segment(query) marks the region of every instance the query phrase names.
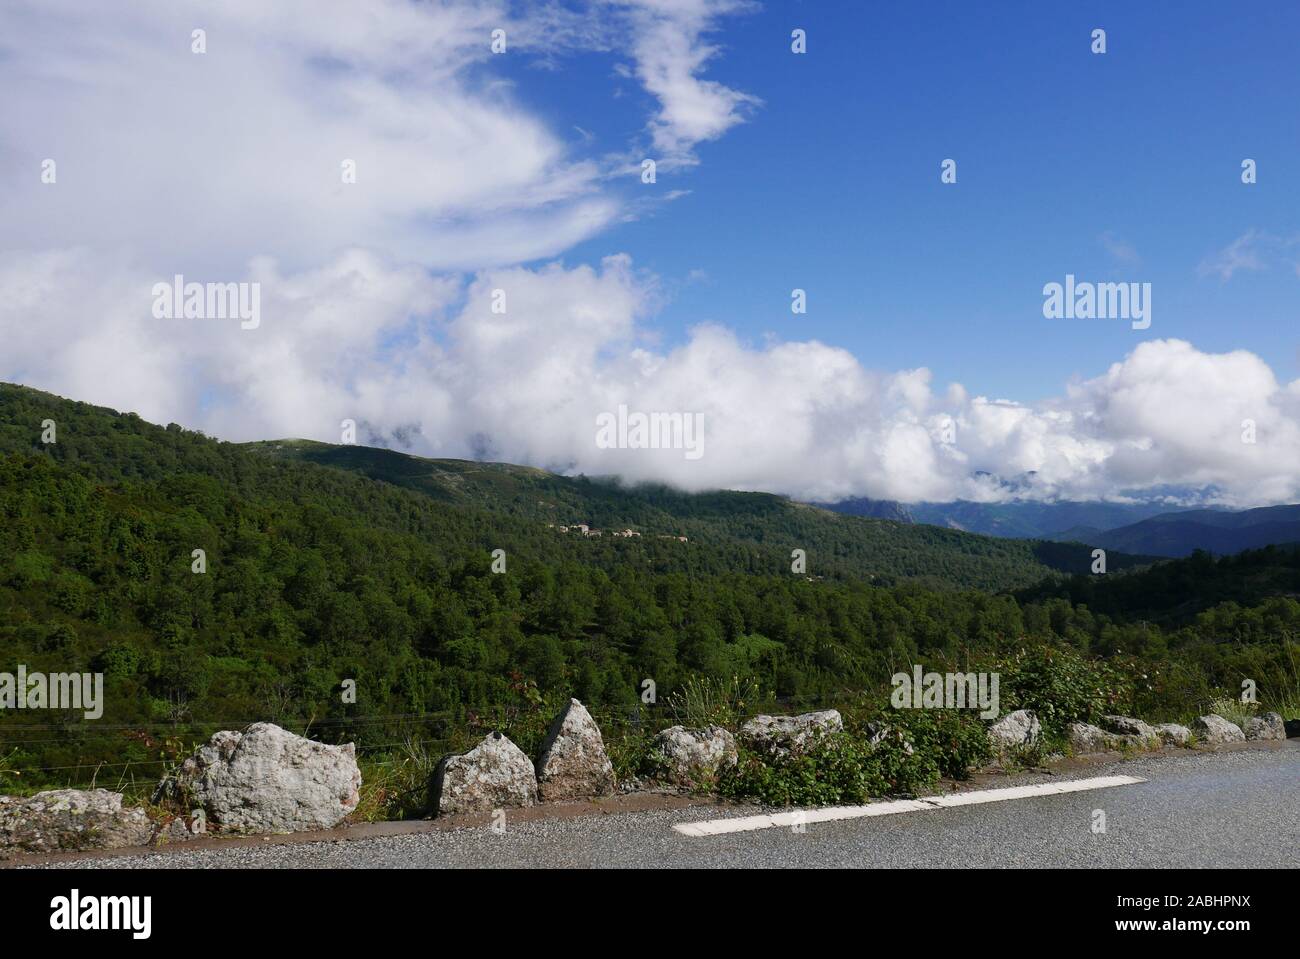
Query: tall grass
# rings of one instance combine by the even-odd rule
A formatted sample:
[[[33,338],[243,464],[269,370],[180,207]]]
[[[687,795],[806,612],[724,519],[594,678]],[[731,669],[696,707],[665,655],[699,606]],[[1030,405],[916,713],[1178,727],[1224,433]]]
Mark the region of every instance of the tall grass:
[[[358,806],[351,816],[352,821],[367,822],[383,820],[416,818],[427,811],[429,788],[434,771],[443,753],[426,742],[409,736],[404,744],[384,760],[371,760],[364,757],[359,758],[362,775],[362,784]]]
[[[668,697],[667,704],[677,723],[689,727],[702,727],[712,725],[735,727],[759,701],[760,693],[758,685],[755,681],[734,676],[729,680],[696,675],[689,679]]]
[[[1267,708],[1277,712],[1287,719],[1300,719],[1300,656],[1295,645],[1287,643],[1287,661],[1279,671],[1276,683],[1265,689],[1262,701]]]
[[[1244,729],[1247,721],[1258,714],[1258,704],[1251,702],[1243,702],[1239,699],[1228,697],[1224,697],[1211,702],[1209,708],[1210,713],[1216,714],[1238,726]]]

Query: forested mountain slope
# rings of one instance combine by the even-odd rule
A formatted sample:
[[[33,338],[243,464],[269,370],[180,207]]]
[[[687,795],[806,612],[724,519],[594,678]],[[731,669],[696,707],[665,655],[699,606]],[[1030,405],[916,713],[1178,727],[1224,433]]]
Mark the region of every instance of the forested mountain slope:
[[[1042,541],[1009,541],[932,527],[841,514],[767,493],[723,491],[690,494],[657,484],[625,486],[612,479],[561,476],[528,467],[417,457],[385,449],[325,444],[297,439],[248,444],[245,448],[269,457],[333,466],[420,492],[440,502],[558,526],[582,523],[602,531],[601,541],[628,528],[647,538],[686,536],[690,543],[706,549],[699,559],[709,571],[788,572],[794,547],[806,550],[809,574],[829,578],[867,578],[883,584],[912,578],[932,585],[998,589],[1035,581],[1054,572],[1086,572],[1091,564],[1091,547]],[[1109,568],[1120,569],[1152,562],[1152,558],[1113,553],[1108,558]]]
[[[74,712],[0,710],[0,769],[28,770],[26,782],[85,780],[102,761],[111,769],[158,763],[161,738],[192,740],[216,729],[267,719],[378,750],[401,742],[392,717],[415,717],[423,735],[435,737],[485,711],[511,709],[535,695],[575,695],[599,709],[635,710],[646,677],[665,695],[690,676],[740,677],[787,704],[813,703],[887,684],[890,673],[911,663],[952,661],[1033,641],[1066,642],[1083,651],[1161,656],[1176,648],[1205,665],[1206,677],[1230,675],[1237,647],[1222,648],[1197,622],[1170,633],[1123,617],[1101,617],[1049,591],[1034,603],[954,585],[1025,586],[1049,571],[1037,558],[1078,559],[1068,546],[1007,541],[835,515],[758,493],[688,496],[663,489],[633,490],[509,467],[392,458],[398,454],[327,447],[327,453],[412,471],[403,486],[264,449],[249,449],[21,388],[3,386],[0,403],[0,671],[96,671],[105,674],[105,715],[91,722]],[[1241,611],[1238,618],[1261,617],[1260,642],[1271,642],[1300,617],[1294,599],[1272,599],[1266,612]],[[566,521],[643,527],[642,537],[590,539],[549,528]],[[810,577],[790,573],[789,550],[807,548]],[[491,572],[491,549],[506,550],[507,572]],[[39,442],[46,419],[56,422],[57,442]],[[356,681],[355,702],[339,695],[347,680]],[[203,550],[205,569],[195,573],[195,550]],[[495,497],[484,492],[483,475],[498,486]]]
[[[1194,621],[1203,612],[1225,604],[1242,607],[1256,606],[1271,598],[1300,599],[1300,546],[1270,546],[1218,558],[1201,551],[1187,558],[1160,563],[1149,568],[1117,576],[1078,576],[1045,582],[1016,594],[1022,602],[1040,603],[1056,597],[1121,622],[1147,621],[1181,626]]]
[[[1085,571],[1089,552],[1081,546],[1029,541],[1007,541],[944,530],[839,515],[768,494],[727,492],[687,494],[659,486],[624,488],[614,483],[562,477],[526,467],[416,458],[388,450],[290,441],[241,445],[218,442],[174,424],[162,429],[138,418],[18,387],[0,384],[0,453],[42,457],[100,483],[171,482],[184,475],[198,476],[248,500],[285,499],[324,506],[348,522],[417,535],[443,550],[514,549],[536,559],[574,557],[613,569],[635,545],[637,561],[659,571],[788,573],[792,548],[806,550],[809,574],[831,578],[922,579],[933,585],[1000,589],[1031,584],[1052,571]],[[568,538],[546,526],[585,523],[605,531],[599,539]],[[610,531],[631,527],[644,535],[630,542],[611,542]],[[41,422],[55,420],[57,443],[41,444]],[[1114,569],[1140,561],[1136,558],[1113,556]],[[658,536],[688,536],[687,546]]]

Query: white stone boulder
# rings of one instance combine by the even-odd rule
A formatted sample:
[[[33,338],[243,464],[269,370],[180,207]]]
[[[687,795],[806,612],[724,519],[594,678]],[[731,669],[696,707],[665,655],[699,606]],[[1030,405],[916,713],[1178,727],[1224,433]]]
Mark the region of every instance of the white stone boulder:
[[[1023,709],[1009,713],[991,725],[987,731],[991,744],[997,749],[1005,749],[1011,747],[1031,746],[1037,743],[1041,737],[1041,725],[1034,711]]]
[[[842,716],[837,710],[831,709],[792,716],[758,715],[742,725],[739,738],[749,748],[779,756],[802,752],[822,737],[843,731],[844,726]]]
[[[339,824],[358,805],[361,780],[353,743],[339,746],[320,743],[296,735],[270,723],[255,723],[242,732],[220,731],[160,784],[154,800],[168,800],[186,813],[202,809],[208,831],[234,833],[278,833],[331,828]]]
[[[1185,726],[1173,723],[1163,723],[1153,727],[1161,743],[1168,746],[1186,746],[1190,744],[1191,738],[1191,730]]]
[[[1246,723],[1243,731],[1246,740],[1283,740],[1287,738],[1285,724],[1281,715],[1275,712],[1268,712],[1259,716],[1250,718]]]
[[[1109,732],[1126,737],[1131,737],[1130,741],[1135,740],[1157,740],[1158,736],[1154,728],[1142,720],[1130,717],[1115,715],[1102,716],[1101,723],[1102,728]]]
[[[1079,754],[1097,753],[1117,749],[1121,743],[1119,737],[1094,725],[1078,722],[1067,725],[1067,737],[1074,753]]]
[[[613,795],[616,786],[613,768],[604,748],[601,731],[583,704],[574,698],[568,704],[553,721],[544,741],[537,765],[537,776],[540,798],[546,802],[587,799]]]
[[[1242,730],[1236,725],[1216,714],[1211,714],[1199,717],[1192,723],[1191,729],[1200,742],[1211,744],[1221,744],[1245,741],[1245,736]]]
[[[123,795],[103,789],[85,790],[62,789],[41,792],[29,797],[0,796],[0,859],[22,853],[42,854],[66,850],[103,849],[147,845],[151,839],[155,828],[142,808],[123,807]]]
[[[704,728],[688,728],[679,725],[660,731],[652,745],[649,762],[654,780],[682,788],[695,788],[712,784],[724,769],[735,765],[738,757],[735,737],[723,727],[714,725]]]
[[[155,833],[153,840],[153,845],[164,845],[185,842],[204,837],[206,833],[206,824],[204,819],[199,817],[178,816],[160,827]]]
[[[532,806],[538,802],[538,785],[533,763],[523,751],[501,732],[493,731],[468,753],[444,757],[436,767],[431,786],[430,807],[438,815],[491,811],[499,808]]]

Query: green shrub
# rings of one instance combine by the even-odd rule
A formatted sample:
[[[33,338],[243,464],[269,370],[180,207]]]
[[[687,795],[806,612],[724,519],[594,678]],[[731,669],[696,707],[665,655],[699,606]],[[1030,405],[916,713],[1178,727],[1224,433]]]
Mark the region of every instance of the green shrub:
[[[975,712],[963,710],[933,709],[895,710],[888,718],[896,723],[917,750],[933,757],[940,775],[948,779],[963,780],[969,778],[971,771],[990,762],[993,757],[993,750],[988,738],[986,726]]]
[[[918,749],[909,756],[901,741],[890,738],[874,746],[860,735],[844,732],[825,736],[803,752],[782,757],[775,757],[742,749],[737,766],[720,776],[718,791],[723,796],[773,806],[812,806],[862,803],[875,796],[912,794],[932,784],[938,778],[938,767],[932,756]]]
[[[1049,738],[1060,738],[1070,722],[1093,722],[1103,714],[1121,712],[1131,707],[1133,699],[1133,678],[1111,663],[1090,659],[1067,647],[1046,645],[1035,645],[1023,648],[990,666],[991,670],[1000,673],[1000,698],[1003,713],[1025,708],[1035,711]]]
[[[1014,772],[1019,770],[1039,767],[1047,763],[1052,755],[1059,755],[1064,745],[1061,737],[1044,736],[1032,744],[1013,745],[1005,748],[998,753],[998,765],[1004,772]],[[1121,752],[1131,748],[1125,743],[1120,745]]]
[[[654,734],[647,730],[625,729],[605,737],[606,750],[614,769],[616,779],[620,782],[636,777],[648,771]]]

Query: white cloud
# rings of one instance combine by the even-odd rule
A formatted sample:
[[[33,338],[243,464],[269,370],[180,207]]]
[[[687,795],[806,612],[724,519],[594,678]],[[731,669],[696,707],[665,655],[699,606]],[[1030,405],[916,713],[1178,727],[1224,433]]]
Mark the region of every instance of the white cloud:
[[[1238,272],[1244,270],[1255,272],[1267,270],[1279,264],[1288,264],[1300,274],[1300,263],[1296,259],[1296,250],[1300,243],[1300,236],[1289,237],[1274,235],[1258,229],[1251,229],[1231,242],[1228,246],[1203,260],[1199,269],[1201,275],[1216,275],[1225,283]]]
[[[1220,488],[1223,501],[1243,505],[1300,499],[1300,381],[1282,385],[1262,359],[1245,351],[1209,355],[1180,340],[1146,341],[1103,373],[1037,405],[970,395],[957,384],[936,392],[927,369],[874,373],[846,351],[817,341],[748,343],[721,326],[699,326],[678,346],[657,350],[648,320],[661,298],[660,284],[620,255],[592,267],[499,268],[482,272],[467,286],[353,250],[314,270],[291,273],[264,259],[251,264],[246,275],[263,283],[262,325],[246,332],[233,320],[153,320],[147,276],[84,253],[31,255],[0,267],[0,336],[9,344],[5,374],[66,395],[137,411],[150,420],[182,422],[230,439],[301,436],[337,442],[339,421],[352,418],[380,434],[411,436],[413,453],[489,458],[637,480],[666,481],[687,488],[765,489],[818,500],[857,495],[906,500],[997,499],[1010,495],[980,471],[1017,481],[1033,472],[1026,496],[1109,499],[1124,490],[1180,485]],[[682,450],[598,449],[595,418],[618,408],[703,415],[704,456],[690,460]],[[1254,420],[1257,443],[1241,442],[1245,420]],[[505,291],[505,314],[491,311],[495,290]],[[945,442],[944,424],[955,423],[955,443]]]
[[[753,8],[744,0],[611,0],[614,4],[628,8],[634,27],[633,55],[636,63],[636,75],[647,91],[657,98],[661,108],[649,125],[654,148],[662,153],[660,162],[668,166],[693,163],[692,149],[699,143],[716,139],[746,118],[761,102],[758,97],[700,77],[708,62],[719,53],[718,47],[703,38],[715,28],[719,17]]]
[[[1123,239],[1111,231],[1105,231],[1098,237],[1098,241],[1112,258],[1118,266],[1135,266],[1141,263],[1141,257],[1132,243]]]
[[[151,0],[128,4],[87,4],[78,0],[16,0],[0,11],[0,84],[9,92],[0,120],[0,203],[6,210],[6,240],[33,249],[79,245],[129,250],[153,266],[174,265],[192,271],[236,269],[254,255],[268,254],[297,267],[319,264],[346,248],[361,246],[433,269],[456,269],[556,254],[615,220],[619,204],[602,192],[603,160],[572,156],[567,144],[514,100],[510,86],[497,80],[489,44],[492,29],[502,26],[525,52],[531,25],[512,20],[502,3],[321,0],[226,0],[218,5]],[[57,186],[39,182],[40,163],[45,157],[57,161]],[[206,30],[207,53],[191,53],[191,30]],[[357,183],[342,182],[343,161],[356,162]]]
[[[260,326],[244,331],[238,319],[155,319],[152,314],[154,276],[123,260],[80,250],[13,256],[0,261],[0,336],[6,341],[2,377],[71,397],[138,412],[153,422],[175,421],[226,438],[308,436],[337,440],[338,419],[355,414],[357,396],[375,395],[387,420],[398,415],[426,419],[438,406],[436,385],[429,384],[427,405],[416,404],[400,389],[415,390],[428,355],[438,353],[429,341],[435,316],[459,293],[455,281],[433,278],[416,267],[395,267],[364,251],[347,251],[322,268],[286,275],[273,260],[252,261],[239,278],[261,284]]]
[[[700,76],[717,51],[707,40],[722,15],[746,9],[729,0],[625,0],[594,3],[586,20],[551,5],[518,16],[492,0],[443,3],[227,0],[219,5],[12,0],[0,10],[0,82],[9,93],[0,116],[0,200],[6,227],[0,266],[0,377],[240,440],[298,435],[337,442],[340,420],[353,418],[381,437],[407,437],[416,453],[493,458],[686,486],[766,489],[818,500],[860,495],[909,500],[1006,496],[979,471],[1016,479],[1033,472],[1029,495],[1095,498],[1168,483],[1218,487],[1237,504],[1300,499],[1300,381],[1285,385],[1252,353],[1204,354],[1180,340],[1148,341],[1103,373],[1037,405],[970,395],[959,383],[936,389],[926,368],[877,373],[846,351],[818,341],[749,343],[728,328],[706,324],[666,349],[650,322],[667,286],[616,254],[594,266],[516,265],[555,256],[629,213],[607,190],[609,173],[627,160],[583,157],[516,101],[494,71],[487,37],[501,24],[523,51],[628,48],[640,80],[659,103],[648,129],[669,162],[693,163],[692,148],[743,121],[754,98]],[[151,286],[179,271],[192,281],[258,281],[262,292],[260,327],[241,331],[238,321],[154,319]],[[609,450],[596,447],[596,415],[618,409],[701,414],[705,455],[689,460],[681,450]],[[1206,269],[1226,277],[1261,260],[1252,232]],[[42,158],[58,160],[58,185],[39,183]],[[190,30],[207,29],[208,54],[190,53]],[[343,185],[338,164],[355,158],[359,183]],[[1257,444],[1240,442],[1244,419],[1256,421]],[[507,313],[492,313],[493,290],[506,291]]]

